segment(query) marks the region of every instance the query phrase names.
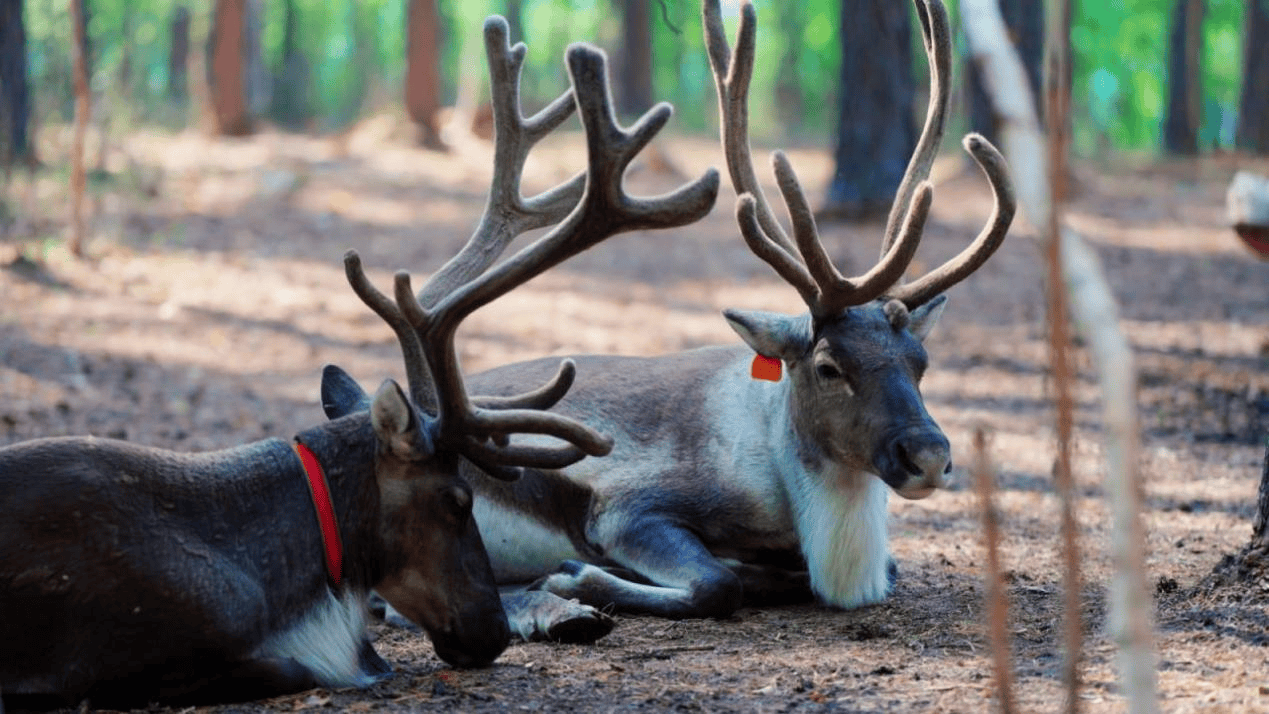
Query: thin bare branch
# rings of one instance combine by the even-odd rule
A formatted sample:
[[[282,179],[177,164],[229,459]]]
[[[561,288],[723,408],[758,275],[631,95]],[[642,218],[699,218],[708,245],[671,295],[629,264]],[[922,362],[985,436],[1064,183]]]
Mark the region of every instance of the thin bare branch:
[[[975,487],[979,498],[986,557],[986,606],[988,617],[988,630],[1001,714],[1012,714],[1017,711],[1013,691],[1013,673],[1011,649],[1009,642],[1008,617],[1009,600],[1004,585],[999,553],[1000,531],[1000,519],[994,503],[995,478],[991,464],[987,435],[982,427],[974,429],[974,463],[972,469]]]
[[[1111,506],[1113,575],[1110,586],[1108,628],[1118,648],[1119,678],[1131,714],[1151,714],[1158,711],[1152,605],[1145,562],[1138,465],[1140,438],[1136,396],[1137,380],[1133,352],[1119,324],[1118,308],[1097,256],[1080,235],[1068,227],[1060,227],[1061,280],[1069,287],[1070,306],[1097,368],[1102,395],[1107,457],[1107,490]],[[963,0],[960,8],[973,59],[982,72],[994,110],[1001,121],[1003,143],[1020,180],[1018,194],[1033,226],[1050,226],[1054,206],[1044,142],[1034,110],[1033,95],[1020,60],[1008,37],[997,3],[986,0]]]

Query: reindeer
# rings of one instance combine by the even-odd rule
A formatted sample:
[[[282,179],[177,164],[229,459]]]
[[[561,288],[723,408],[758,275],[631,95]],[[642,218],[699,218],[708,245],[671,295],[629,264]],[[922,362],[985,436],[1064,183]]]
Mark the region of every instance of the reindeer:
[[[532,119],[522,120],[515,146],[499,155],[493,193],[517,207],[488,214],[448,270],[433,275],[415,298],[408,274],[397,273],[392,300],[370,285],[355,251],[344,257],[347,277],[356,294],[394,330],[403,354],[410,396],[390,379],[358,411],[299,433],[291,443],[278,438],[207,454],[184,454],[91,437],[37,439],[0,449],[0,646],[0,688],[8,695],[52,695],[64,701],[125,701],[255,698],[313,687],[365,686],[390,670],[366,639],[366,595],[372,588],[427,632],[440,659],[459,667],[487,666],[508,646],[510,631],[473,513],[473,491],[459,461],[480,466],[480,479],[513,481],[523,468],[555,470],[610,451],[612,440],[572,417],[546,412],[572,388],[576,366],[566,359],[539,390],[470,398],[454,346],[456,329],[470,313],[573,255],[619,232],[695,222],[712,208],[720,179],[714,170],[669,196],[632,200],[619,186],[625,166],[669,118],[664,105],[627,133],[613,119],[601,51],[575,44],[566,53],[573,89]],[[587,170],[565,186],[529,200],[514,193],[524,152],[570,115],[579,106],[590,156]],[[586,628],[590,640],[611,628],[611,617],[572,603],[564,621],[534,614],[534,626],[559,638]],[[552,230],[492,270],[463,268],[465,257],[503,248],[508,235],[554,222]],[[347,373],[330,365],[324,372],[324,400]],[[505,52],[499,70],[516,70],[523,57],[523,46]],[[487,34],[506,45],[506,23],[492,22]],[[512,435],[537,435],[534,443],[513,443]]]
[[[984,172],[994,194],[994,211],[983,231],[962,253],[915,281],[900,284],[919,242],[933,196],[928,177],[945,126],[951,50],[947,14],[940,0],[914,0],[931,69],[932,92],[925,125],[886,224],[880,262],[860,277],[846,278],[832,265],[819,240],[812,214],[787,157],[774,154],[776,178],[792,219],[793,239],[780,227],[757,184],[748,149],[746,96],[754,58],[756,15],[751,3],[742,7],[737,48],[729,51],[717,0],[705,0],[704,15],[707,47],[719,94],[725,159],[737,194],[737,219],[747,245],[800,293],[810,312],[796,317],[759,311],[726,310],[725,317],[745,343],[656,357],[574,356],[589,378],[554,405],[556,412],[598,425],[615,440],[609,456],[564,467],[528,469],[515,483],[493,479],[473,467],[466,471],[477,493],[473,509],[500,585],[530,585],[522,600],[503,599],[515,632],[528,640],[545,636],[524,611],[547,612],[574,599],[594,607],[674,618],[726,616],[742,605],[818,600],[832,607],[853,608],[884,600],[897,572],[889,554],[886,523],[888,492],[917,500],[944,486],[952,467],[949,442],[924,407],[918,385],[929,361],[922,344],[947,304],[943,293],[981,267],[1004,240],[1016,207],[1004,160],[985,138],[970,134],[963,144]],[[550,373],[547,360],[505,366],[471,377],[484,394],[510,394]],[[365,407],[367,396],[346,378],[329,382],[327,412],[332,418]],[[501,134],[514,125],[514,106],[498,100],[495,88],[495,114]],[[762,369],[788,373],[774,382],[751,379],[751,361]]]

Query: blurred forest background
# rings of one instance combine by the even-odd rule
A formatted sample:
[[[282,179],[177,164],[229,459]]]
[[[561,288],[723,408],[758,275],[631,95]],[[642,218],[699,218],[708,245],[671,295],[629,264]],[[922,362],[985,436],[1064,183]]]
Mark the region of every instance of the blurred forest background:
[[[527,110],[546,104],[568,84],[561,60],[566,44],[582,37],[609,50],[622,114],[633,116],[658,99],[677,107],[676,131],[711,133],[717,121],[714,94],[701,34],[699,3],[680,0],[168,0],[0,0],[0,147],[7,162],[38,163],[33,137],[43,127],[69,124],[75,116],[73,14],[80,11],[93,126],[110,135],[149,125],[177,130],[193,126],[224,134],[245,135],[266,126],[322,134],[342,132],[363,117],[387,112],[410,118],[422,144],[443,149],[440,127],[453,104],[478,123],[487,90],[480,24],[494,12],[508,17],[513,40],[530,45],[522,86]],[[1073,148],[1077,154],[1104,156],[1109,152],[1201,154],[1239,149],[1262,155],[1269,147],[1269,0],[1079,0],[1069,21],[1073,52],[1072,103]],[[751,131],[756,141],[836,147],[838,166],[882,166],[877,190],[845,186],[837,175],[827,198],[867,211],[870,195],[887,206],[924,112],[928,70],[909,4],[883,0],[756,1],[763,27],[751,100]],[[973,128],[992,136],[991,118],[959,36],[951,137]],[[1044,16],[1043,0],[1002,0],[1002,9],[1035,79],[1039,79]],[[894,157],[892,170],[867,153],[878,150]],[[724,2],[724,17],[736,18],[735,0]],[[954,27],[959,27],[956,0],[948,0]]]

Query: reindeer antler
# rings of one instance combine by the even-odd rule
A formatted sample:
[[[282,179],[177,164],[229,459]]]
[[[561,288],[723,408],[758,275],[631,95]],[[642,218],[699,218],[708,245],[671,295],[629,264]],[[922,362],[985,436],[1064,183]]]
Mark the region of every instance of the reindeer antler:
[[[572,382],[575,366],[566,360],[554,378],[538,390],[510,398],[484,399],[468,397],[454,344],[457,327],[472,312],[559,263],[618,233],[642,229],[678,227],[698,220],[711,210],[719,186],[718,172],[710,170],[698,180],[662,197],[636,198],[625,193],[621,179],[630,162],[668,120],[673,111],[665,102],[648,111],[629,131],[619,127],[614,116],[603,52],[586,45],[574,44],[565,56],[588,144],[588,168],[582,176],[580,200],[552,230],[495,267],[488,269],[515,233],[541,226],[546,217],[558,212],[567,188],[531,210],[506,209],[519,200],[518,186],[496,184],[519,171],[499,167],[484,220],[459,255],[477,256],[452,269],[440,271],[414,296],[407,273],[397,273],[393,301],[377,291],[366,279],[355,251],[344,258],[349,282],[362,299],[392,327],[402,345],[412,398],[422,404],[436,390],[437,439],[491,474],[512,478],[515,466],[562,468],[588,455],[605,455],[613,446],[610,439],[574,420],[543,411],[564,396]],[[510,445],[504,436],[516,433],[550,435],[569,443],[563,446]],[[486,37],[505,37],[505,23],[486,22]],[[522,165],[527,145],[499,156]],[[522,44],[510,53],[514,67],[522,60]],[[497,200],[506,202],[501,213],[493,208]],[[438,296],[430,305],[424,297]]]
[[[494,16],[486,19],[483,31],[490,78],[495,144],[493,178],[482,218],[467,244],[432,276],[418,294],[419,302],[426,306],[433,305],[454,287],[481,273],[495,261],[515,237],[527,231],[557,223],[576,205],[584,187],[585,173],[580,173],[569,180],[531,198],[524,198],[519,191],[526,159],[533,146],[571,116],[576,106],[571,88],[529,119],[521,114],[519,80],[527,49],[523,42],[510,47],[508,25],[502,17]]]
[[[977,239],[959,255],[912,284],[895,288],[916,252],[932,202],[932,188],[927,179],[945,129],[951,54],[948,17],[941,0],[914,0],[931,69],[931,96],[925,124],[892,206],[882,242],[882,255],[879,263],[861,277],[844,278],[824,251],[808,202],[786,156],[781,151],[772,155],[776,178],[790,215],[795,241],[789,239],[772,212],[754,173],[747,131],[747,91],[752,76],[756,35],[756,13],[750,1],[743,3],[735,51],[728,48],[718,0],[705,0],[703,8],[705,39],[719,97],[722,140],[726,162],[738,197],[736,213],[741,232],[751,249],[799,292],[816,321],[832,317],[847,307],[865,303],[888,293],[914,309],[975,271],[1001,244],[1016,208],[1004,160],[990,143],[977,134],[968,136],[964,145],[987,175],[996,202],[991,221]]]

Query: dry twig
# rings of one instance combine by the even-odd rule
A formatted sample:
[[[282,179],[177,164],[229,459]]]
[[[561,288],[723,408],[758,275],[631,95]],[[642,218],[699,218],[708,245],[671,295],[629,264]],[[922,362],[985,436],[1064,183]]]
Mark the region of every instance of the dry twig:
[[[983,428],[975,428],[973,474],[975,487],[979,496],[986,554],[986,594],[989,636],[998,692],[1002,714],[1012,714],[1017,711],[1013,694],[1012,658],[1008,630],[1008,614],[1009,602],[1004,587],[999,554],[999,542],[1000,538],[999,515],[994,505],[994,480],[988,450],[987,437]]]
[[[1056,245],[1072,315],[1087,343],[1098,372],[1107,440],[1107,487],[1112,509],[1112,556],[1114,571],[1111,587],[1109,629],[1119,649],[1120,679],[1132,713],[1157,712],[1152,615],[1153,605],[1146,582],[1144,562],[1144,536],[1139,516],[1141,507],[1137,465],[1140,439],[1136,403],[1136,371],[1132,352],[1119,326],[1118,309],[1096,256],[1080,236],[1065,226],[1050,237],[1062,236]],[[996,113],[1001,120],[1003,145],[1014,172],[1020,198],[1032,224],[1042,229],[1057,224],[1044,141],[1033,109],[1032,94],[1017,54],[1008,40],[998,6],[990,0],[965,0],[962,5],[962,17],[974,60],[980,66]]]

